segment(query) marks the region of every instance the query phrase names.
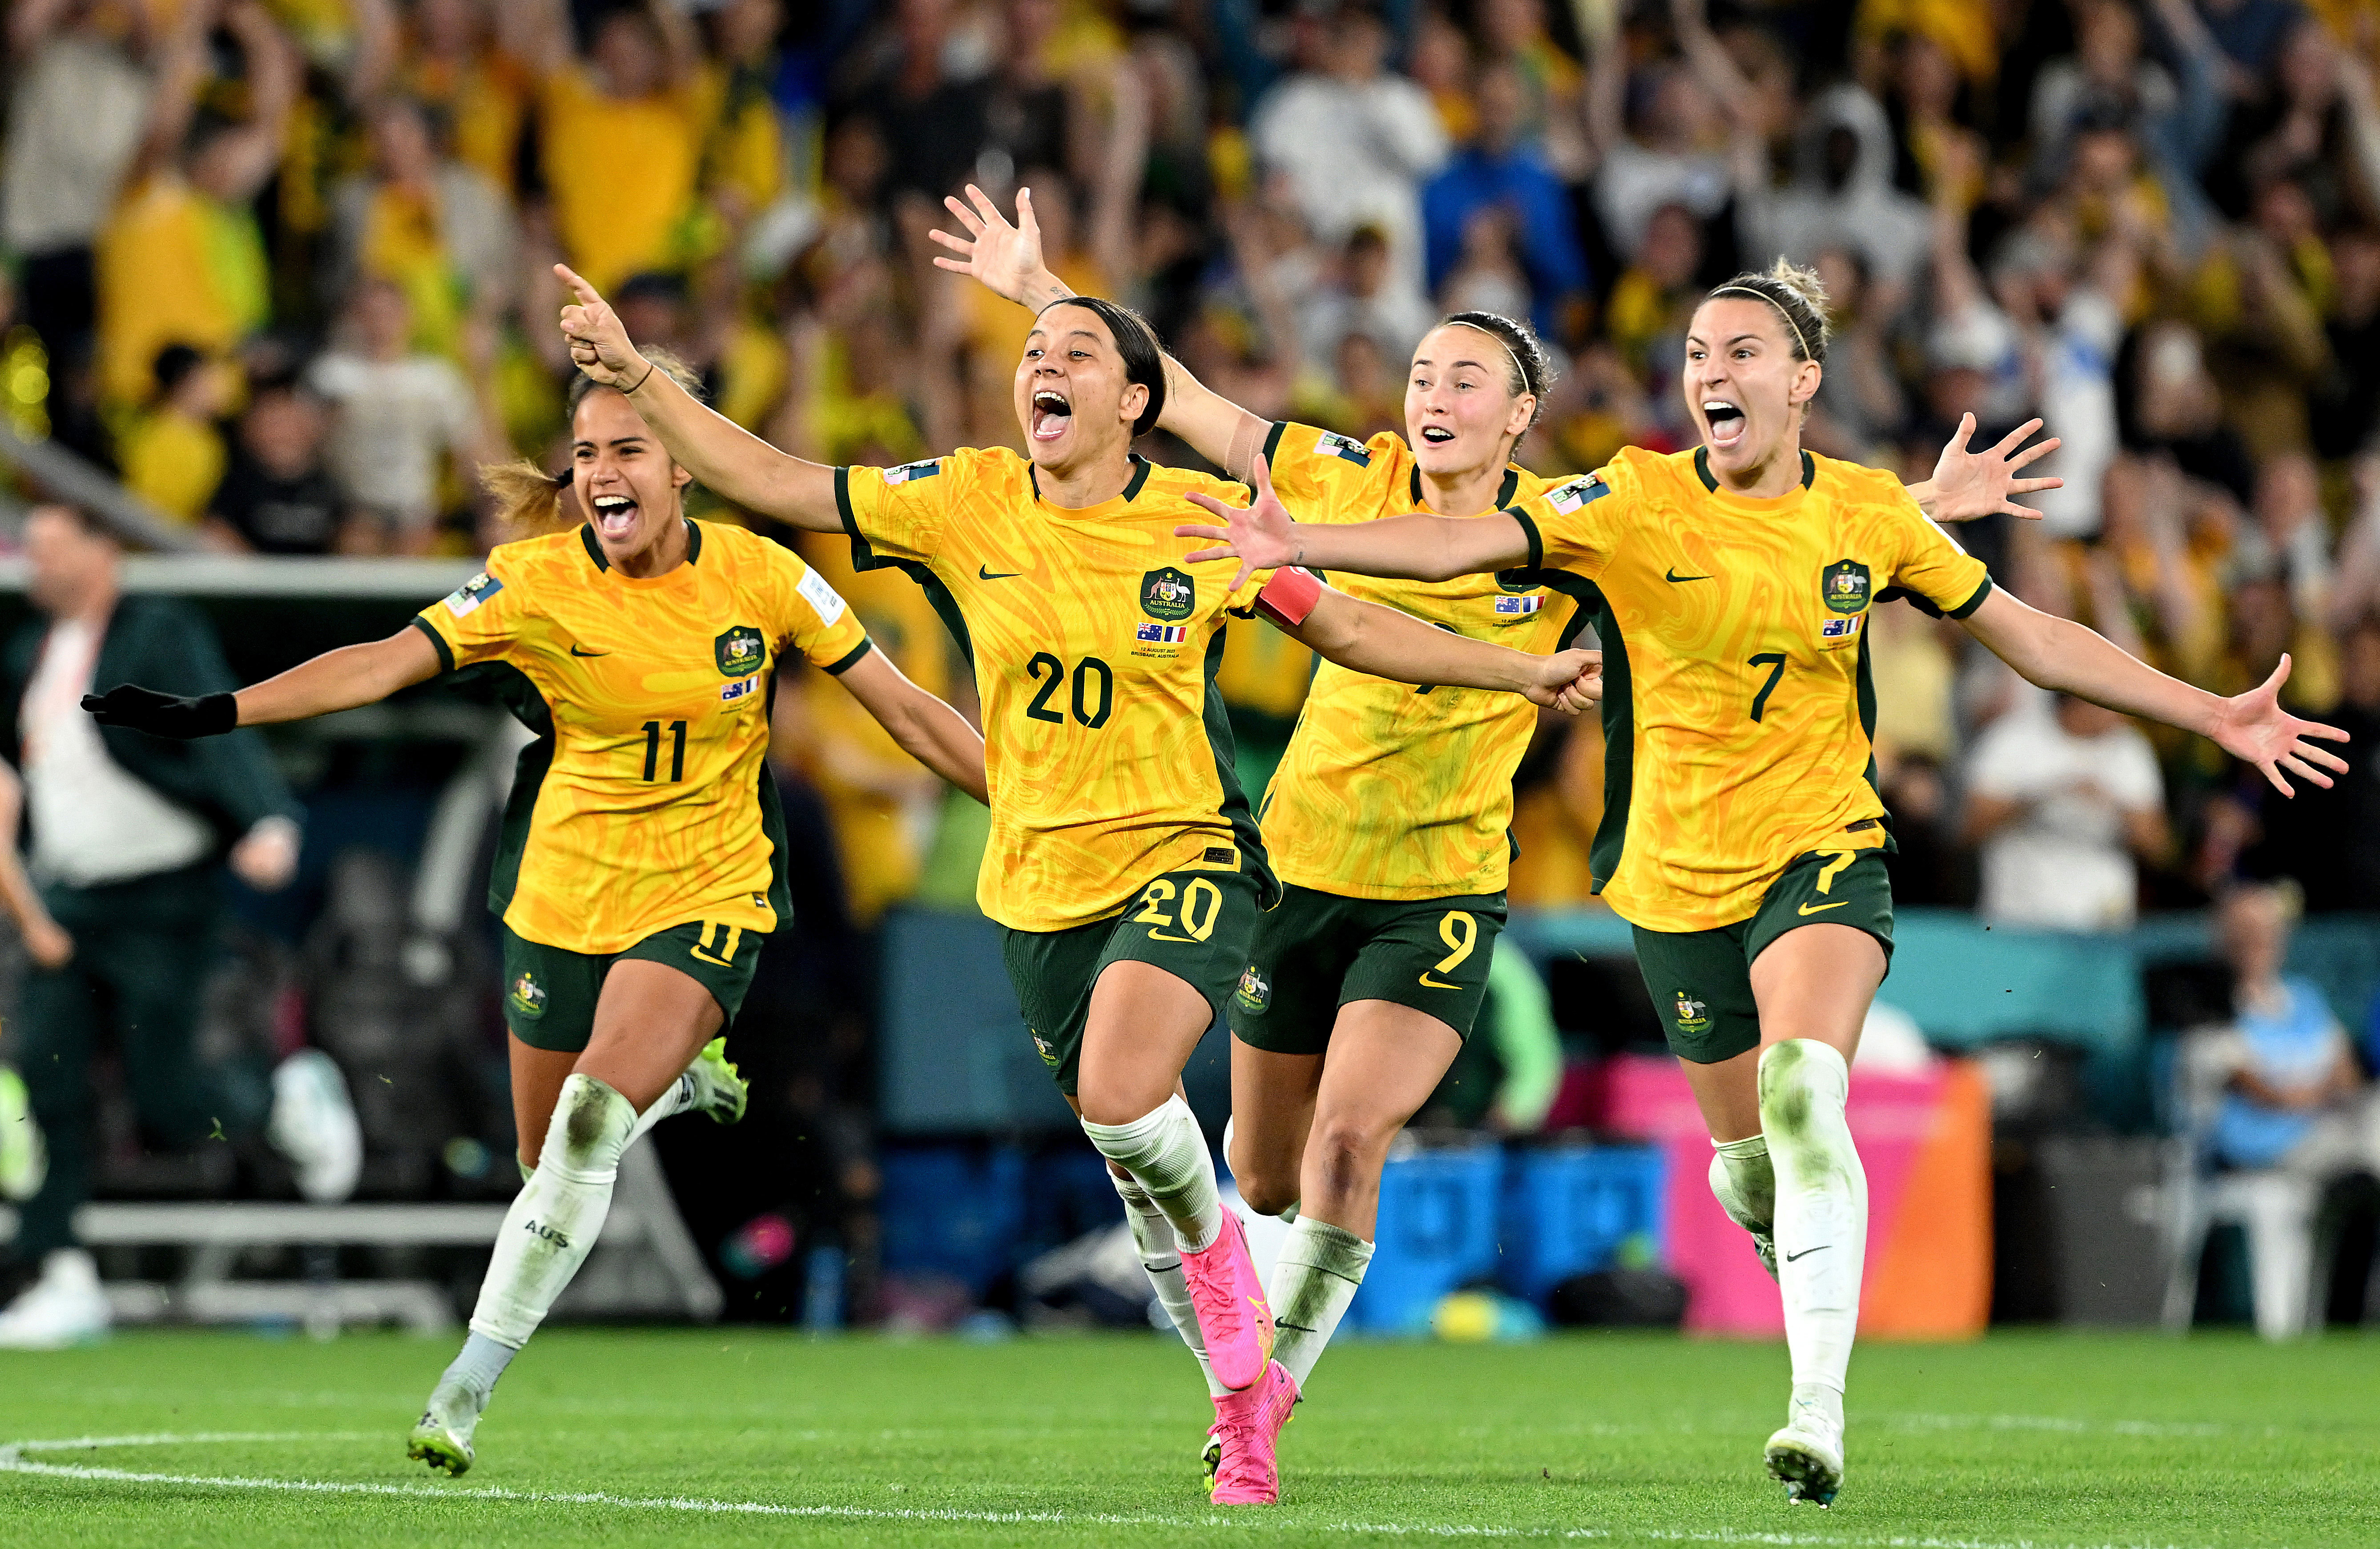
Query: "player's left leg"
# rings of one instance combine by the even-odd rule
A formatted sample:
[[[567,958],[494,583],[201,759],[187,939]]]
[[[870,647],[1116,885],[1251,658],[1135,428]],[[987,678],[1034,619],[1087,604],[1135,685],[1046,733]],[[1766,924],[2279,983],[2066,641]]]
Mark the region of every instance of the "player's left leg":
[[[1857,1323],[1867,1222],[1865,1177],[1846,1121],[1850,1059],[1888,961],[1877,936],[1847,924],[1812,923],[1779,935],[1751,962],[1750,981],[1760,1009],[1762,1044],[1755,1080],[1758,1109],[1775,1174],[1775,1241],[1793,1382],[1788,1421],[1767,1444],[1769,1470],[1788,1484],[1789,1499],[1829,1504],[1843,1477],[1842,1393]]]

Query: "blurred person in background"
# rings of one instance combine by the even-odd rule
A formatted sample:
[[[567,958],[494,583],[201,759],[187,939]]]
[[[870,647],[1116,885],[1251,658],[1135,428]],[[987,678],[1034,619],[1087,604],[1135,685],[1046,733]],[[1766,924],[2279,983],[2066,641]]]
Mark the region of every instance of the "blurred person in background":
[[[1405,360],[1434,320],[1426,296],[1401,277],[1394,263],[1390,236],[1384,228],[1368,224],[1356,227],[1338,247],[1335,269],[1297,311],[1300,342],[1308,362],[1335,361],[1340,343],[1350,333],[1368,335],[1385,359]]]
[[[17,1055],[50,1156],[46,1182],[22,1207],[16,1251],[41,1277],[0,1315],[0,1348],[47,1348],[103,1336],[110,1318],[91,1257],[75,1243],[71,1214],[91,1195],[96,1161],[91,1064],[103,1038],[118,1047],[141,1123],[166,1145],[242,1140],[262,1129],[294,1166],[300,1193],[315,1201],[345,1200],[358,1180],[362,1141],[342,1075],[325,1054],[300,1049],[266,1075],[239,1063],[207,1069],[196,1062],[197,1017],[225,921],[221,868],[261,891],[285,886],[297,868],[299,809],[254,733],[194,746],[96,724],[79,706],[84,694],[137,677],[192,696],[222,691],[233,684],[207,623],[176,600],[120,592],[116,541],[92,518],[71,506],[41,506],[27,518],[30,597],[44,619],[24,626],[5,649],[6,693],[14,711],[13,762],[21,777],[38,897],[0,888],[33,957],[15,1029]]]
[[[2308,911],[2380,911],[2380,769],[2373,756],[2380,742],[2380,619],[2366,616],[2350,628],[2340,646],[2340,701],[2325,712],[2326,720],[2350,734],[2339,752],[2349,765],[2331,789],[2302,792],[2298,802],[2265,801],[2261,792],[2243,780],[2222,799],[2239,804],[2252,840],[2239,868],[2248,874],[2293,878]]]
[[[515,195],[520,174],[520,143],[534,84],[523,64],[497,46],[492,0],[415,0],[406,10],[405,30],[392,82],[394,90],[419,102],[440,127],[440,138],[454,156],[510,199]]]
[[[2079,930],[2119,930],[2135,922],[2140,887],[2136,861],[2161,862],[2170,848],[2162,775],[2149,740],[2120,714],[2060,692],[2042,704],[2034,695],[1988,726],[1973,749],[1965,771],[1966,841],[1982,851],[1981,914],[1998,922]]]
[[[392,279],[367,277],[350,299],[342,342],[315,360],[306,372],[305,386],[331,407],[333,421],[326,458],[351,505],[374,514],[382,524],[382,551],[413,555],[428,553],[439,540],[447,478],[468,490],[471,468],[499,459],[505,444],[487,395],[486,372],[467,375],[453,361],[414,347],[412,311],[403,289]]]
[[[230,369],[185,344],[172,344],[159,351],[154,366],[155,395],[149,408],[128,424],[117,445],[125,487],[179,525],[196,525],[203,516],[225,473],[227,453],[217,421],[231,406]]]
[[[330,192],[332,251],[322,274],[325,298],[334,301],[351,294],[363,276],[391,281],[404,292],[411,310],[413,342],[432,353],[459,358],[467,318],[492,316],[505,306],[517,287],[518,232],[504,191],[478,169],[442,153],[425,106],[414,99],[391,96],[370,109],[370,167],[339,181]]]
[[[229,469],[208,507],[205,537],[216,547],[234,552],[282,555],[378,552],[381,535],[380,522],[354,504],[331,475],[324,457],[330,422],[326,407],[314,394],[291,382],[260,386],[239,421]]]
[[[1429,289],[1436,295],[1457,266],[1471,217],[1484,207],[1500,205],[1508,211],[1529,287],[1527,314],[1539,335],[1553,336],[1563,308],[1583,294],[1590,279],[1569,192],[1527,133],[1528,87],[1516,66],[1500,66],[1482,72],[1476,81],[1477,132],[1423,189],[1423,204]],[[1472,303],[1450,300],[1451,311]]]
[[[2216,1160],[2231,1167],[2280,1170],[2321,1183],[2356,1171],[2380,1177],[2380,1104],[2356,1058],[2349,1035],[2315,982],[2285,970],[2299,901],[2292,887],[2242,883],[2222,896],[2217,916],[2218,947],[2234,974],[2233,1023],[2197,1055],[2225,1088],[2209,1139]]]

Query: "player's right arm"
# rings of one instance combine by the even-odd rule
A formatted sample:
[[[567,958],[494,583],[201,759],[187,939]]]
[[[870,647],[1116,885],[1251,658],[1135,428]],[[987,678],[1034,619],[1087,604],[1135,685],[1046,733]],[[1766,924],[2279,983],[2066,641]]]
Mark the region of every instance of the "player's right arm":
[[[561,327],[577,368],[599,384],[623,391],[675,460],[715,494],[746,508],[810,531],[833,532],[842,527],[835,494],[835,469],[783,453],[695,399],[638,352],[613,311],[589,284],[565,265],[553,269],[577,299],[561,313]]]
[[[1265,457],[1257,456],[1250,468],[1256,500],[1249,507],[1232,507],[1208,494],[1191,492],[1186,497],[1223,520],[1224,526],[1182,525],[1175,530],[1178,536],[1214,539],[1219,546],[1191,553],[1189,562],[1237,557],[1243,566],[1232,587],[1235,592],[1253,572],[1287,567],[1432,582],[1536,563],[1539,558],[1529,524],[1507,512],[1455,519],[1419,513],[1351,524],[1312,524],[1294,521],[1274,493]]]

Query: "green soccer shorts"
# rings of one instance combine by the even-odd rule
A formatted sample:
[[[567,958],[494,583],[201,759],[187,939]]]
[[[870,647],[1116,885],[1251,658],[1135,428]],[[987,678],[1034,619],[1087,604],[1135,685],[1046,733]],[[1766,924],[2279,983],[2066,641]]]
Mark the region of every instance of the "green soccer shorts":
[[[725,1024],[732,1024],[749,988],[765,938],[742,927],[698,921],[653,933],[615,954],[586,954],[528,941],[502,926],[504,1019],[515,1037],[535,1048],[577,1053],[588,1045],[603,982],[613,963],[625,959],[651,960],[681,970],[703,984],[722,1008]]]
[[[1286,887],[1281,903],[1257,921],[1249,963],[1231,1004],[1233,1036],[1254,1048],[1280,1054],[1318,1055],[1326,1051],[1340,1007],[1355,1001],[1378,998],[1437,1017],[1467,1041],[1485,997],[1493,945],[1508,916],[1505,895],[1459,896],[1423,900],[1374,900],[1352,898],[1293,885]]]
[[[1751,964],[1776,938],[1804,924],[1840,923],[1867,931],[1883,945],[1888,969],[1892,947],[1892,903],[1887,865],[1881,848],[1862,851],[1804,854],[1788,866],[1751,918],[1727,926],[1692,933],[1664,933],[1635,927],[1633,945],[1641,972],[1674,1055],[1696,1064],[1716,1064],[1756,1048],[1761,1041],[1757,1010],[1748,976]]]

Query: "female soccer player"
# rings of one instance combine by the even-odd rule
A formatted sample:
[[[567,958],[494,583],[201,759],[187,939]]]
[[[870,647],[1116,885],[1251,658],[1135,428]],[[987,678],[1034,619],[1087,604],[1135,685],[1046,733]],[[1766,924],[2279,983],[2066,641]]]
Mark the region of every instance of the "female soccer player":
[[[1272,1274],[1279,1359],[1302,1392],[1370,1262],[1381,1172],[1390,1142],[1441,1079],[1475,1024],[1505,908],[1512,776],[1536,726],[1530,707],[1508,697],[1408,686],[1327,664],[1318,671],[1287,752],[1259,808],[1263,835],[1285,895],[1261,920],[1233,1006],[1232,1171],[1252,1210],[1296,1216]],[[1208,390],[1169,356],[1162,425],[1228,471],[1269,480],[1287,503],[1318,523],[1356,523],[1415,509],[1457,518],[1482,517],[1541,494],[1555,482],[1512,465],[1518,443],[1536,421],[1550,370],[1526,325],[1489,312],[1451,315],[1416,347],[1404,397],[1408,438],[1384,433],[1363,444],[1311,426],[1268,422]],[[1566,647],[1587,621],[1585,582],[1561,571],[1519,568],[1435,582],[1338,578],[1340,587],[1450,629],[1538,652]],[[966,235],[934,234],[956,256],[936,262],[1030,308],[1073,294],[1044,266],[1028,191],[1021,191],[1013,226],[978,189],[945,201]],[[2057,481],[2013,478],[2056,442],[2015,452],[2037,421],[1985,454],[1967,454],[1961,436],[1915,498],[1951,516],[1980,515]],[[1216,1431],[1206,1458],[1221,1477],[1276,1473],[1272,1434]]]
[[[566,273],[581,302],[563,317],[576,360],[598,379],[622,382],[671,453],[725,497],[800,526],[849,532],[861,565],[900,564],[926,584],[969,650],[983,701],[993,821],[978,894],[985,913],[1007,927],[1006,961],[1034,1038],[1117,1181],[1168,1309],[1211,1375],[1220,1425],[1277,1429],[1297,1390],[1272,1353],[1272,1323],[1237,1220],[1219,1204],[1209,1153],[1176,1085],[1184,1062],[1241,979],[1256,913],[1278,896],[1264,849],[1233,775],[1228,729],[1211,685],[1225,613],[1257,610],[1335,663],[1403,682],[1461,685],[1583,707],[1587,653],[1538,656],[1447,633],[1292,571],[1224,584],[1227,566],[1190,567],[1173,530],[1192,494],[1239,494],[1220,480],[1150,466],[1129,451],[1164,409],[1163,359],[1146,323],[1112,302],[1082,299],[1042,311],[1014,375],[1014,402],[1031,453],[971,449],[892,470],[831,469],[782,454],[653,377],[601,298]],[[1224,1504],[1272,1500],[1268,1481],[1215,1492]]]
[[[481,665],[509,709],[538,736],[519,758],[491,884],[491,907],[501,916],[513,1094],[525,1183],[506,1215],[461,1355],[444,1372],[409,1440],[408,1456],[457,1476],[472,1464],[472,1434],[497,1378],[581,1264],[603,1225],[623,1150],[662,1116],[696,1108],[724,1123],[742,1116],[747,1093],[718,1037],[747,992],[763,938],[786,918],[785,838],[765,753],[774,672],[795,652],[835,677],[919,760],[978,799],[987,799],[981,739],[953,710],[915,687],[872,645],[841,597],[788,549],[736,527],[690,522],[681,508],[689,473],[663,454],[622,391],[583,377],[572,386],[573,469],[554,478],[526,463],[490,471],[518,516],[550,518],[568,487],[589,521],[494,549],[483,573],[386,640],[331,652],[239,692],[184,700],[126,685],[83,701],[103,721],[171,737],[199,737],[364,705],[443,672]],[[699,390],[692,372],[659,352],[647,365],[682,393]]]
[[[1767,1464],[1793,1499],[1830,1503],[1843,1478],[1841,1394],[1855,1326],[1865,1233],[1864,1177],[1844,1120],[1849,1059],[1890,954],[1889,818],[1868,777],[1873,705],[1864,624],[1874,602],[1897,595],[1954,618],[2031,681],[2207,736],[2289,791],[2282,770],[2324,785],[2343,762],[2302,739],[2345,734],[2289,716],[2276,703],[2288,661],[2259,689],[2226,701],[2161,675],[2079,625],[2037,612],[2008,594],[1935,526],[1891,475],[1803,452],[1799,433],[1828,346],[1824,296],[1814,274],[1781,263],[1768,274],[1739,276],[1709,292],[1689,327],[1682,384],[1703,445],[1675,456],[1624,449],[1609,466],[1495,515],[1460,521],[1421,513],[1346,527],[1297,522],[1261,488],[1252,508],[1208,506],[1229,525],[1184,529],[1225,543],[1191,555],[1434,581],[1525,566],[1594,583],[1606,674],[1607,812],[1592,855],[1601,893],[1634,926],[1638,961],[1718,1150],[1711,1186],[1779,1275],[1794,1382],[1787,1423],[1767,1441]]]

